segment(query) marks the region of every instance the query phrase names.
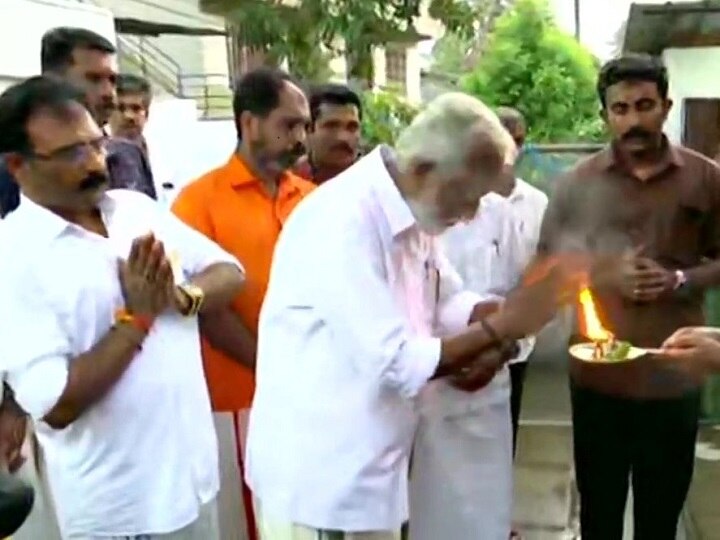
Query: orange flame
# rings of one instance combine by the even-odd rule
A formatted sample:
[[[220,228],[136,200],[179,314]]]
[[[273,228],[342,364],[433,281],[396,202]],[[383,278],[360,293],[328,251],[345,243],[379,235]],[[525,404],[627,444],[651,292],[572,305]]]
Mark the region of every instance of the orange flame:
[[[613,334],[604,328],[601,322],[589,287],[584,287],[579,294],[579,300],[582,310],[585,334],[588,338],[594,342],[604,342],[613,339]]]

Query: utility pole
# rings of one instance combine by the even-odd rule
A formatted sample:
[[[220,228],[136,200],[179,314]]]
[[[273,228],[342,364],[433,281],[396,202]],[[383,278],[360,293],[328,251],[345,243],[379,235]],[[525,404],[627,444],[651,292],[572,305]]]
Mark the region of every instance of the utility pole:
[[[575,36],[577,41],[580,41],[580,33],[581,35],[580,28],[581,30],[580,21],[580,0],[574,0],[574,8],[575,30]]]

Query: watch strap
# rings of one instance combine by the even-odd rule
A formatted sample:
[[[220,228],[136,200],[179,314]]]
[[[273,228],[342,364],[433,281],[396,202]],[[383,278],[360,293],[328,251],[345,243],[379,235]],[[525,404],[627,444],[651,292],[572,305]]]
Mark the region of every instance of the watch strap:
[[[675,270],[675,282],[673,290],[677,290],[682,288],[687,282],[687,276],[685,272],[681,270]]]
[[[204,293],[200,287],[191,283],[186,283],[177,286],[187,297],[190,301],[190,306],[182,314],[187,317],[192,317],[197,316],[204,302]]]

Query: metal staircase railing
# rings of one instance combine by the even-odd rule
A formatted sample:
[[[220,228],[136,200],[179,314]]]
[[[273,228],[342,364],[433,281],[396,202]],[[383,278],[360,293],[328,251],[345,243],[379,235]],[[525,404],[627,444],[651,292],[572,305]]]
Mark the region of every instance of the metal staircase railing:
[[[180,79],[180,92],[182,97],[195,99],[202,118],[207,119],[221,119],[232,118],[233,114],[232,101],[232,93],[227,74],[202,73],[204,74],[181,74]]]
[[[117,41],[118,49],[118,54],[121,64],[128,64],[141,75],[165,91],[177,97],[183,97],[181,85],[182,71],[181,66],[171,57],[161,49],[143,37],[128,36],[118,35]]]
[[[204,73],[185,73],[179,63],[149,39],[141,36],[119,34],[117,38],[118,56],[121,68],[142,75],[154,86],[178,98],[193,99],[197,102],[202,118],[232,118],[232,96],[228,74]],[[76,0],[80,3],[98,5],[94,0]]]

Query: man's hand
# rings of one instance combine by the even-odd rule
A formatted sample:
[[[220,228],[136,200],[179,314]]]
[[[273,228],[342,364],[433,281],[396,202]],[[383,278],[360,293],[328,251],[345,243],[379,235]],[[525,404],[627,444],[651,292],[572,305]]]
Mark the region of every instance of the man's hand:
[[[21,452],[26,437],[27,429],[27,416],[15,401],[12,395],[6,395],[0,407],[0,458],[2,467],[7,469],[11,473],[15,472],[25,463],[25,458]]]
[[[664,268],[654,261],[648,258],[637,258],[634,263],[634,268],[630,278],[633,280],[633,296],[636,301],[645,302],[651,302],[656,300],[666,293],[672,292],[675,286],[676,280],[675,273]]]
[[[652,302],[674,289],[676,280],[675,273],[664,268],[656,262],[649,258],[640,256],[641,247],[626,252],[619,260],[613,257],[603,257],[593,275],[593,283],[597,286],[610,286],[616,290],[626,299],[637,302]]]
[[[131,314],[155,317],[167,308],[171,300],[170,291],[174,288],[171,264],[166,256],[162,242],[155,239],[154,235],[148,234],[134,240],[127,261],[120,261],[119,276],[126,307]]]
[[[474,392],[486,387],[507,361],[506,354],[500,347],[493,347],[486,350],[482,353],[470,364],[464,367],[454,374],[447,377],[448,383],[456,389],[468,392]]]
[[[686,373],[699,382],[712,373],[720,371],[720,335],[716,329],[710,329],[689,327],[680,329],[664,342],[662,352],[659,356],[674,362],[673,366]]]
[[[474,306],[469,319],[469,324],[474,323],[486,318],[490,315],[498,311],[501,307],[501,303],[496,301],[490,301],[486,302],[480,302]]]

